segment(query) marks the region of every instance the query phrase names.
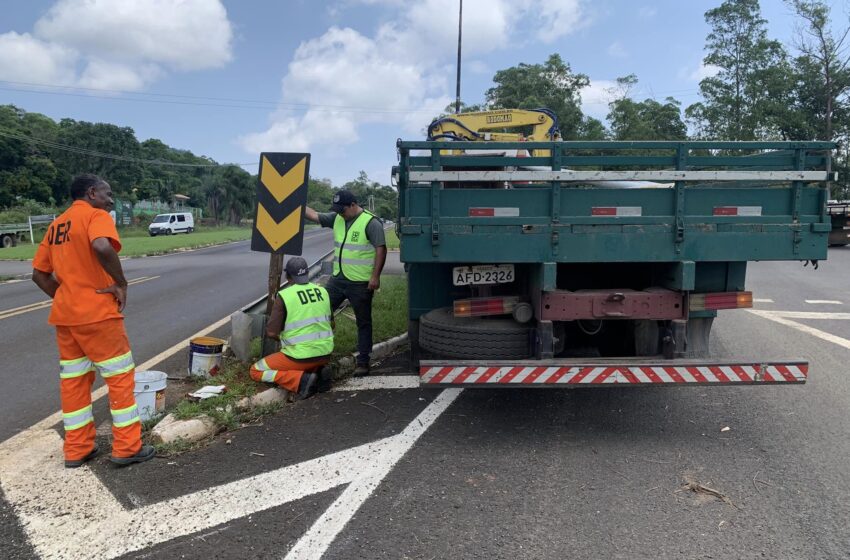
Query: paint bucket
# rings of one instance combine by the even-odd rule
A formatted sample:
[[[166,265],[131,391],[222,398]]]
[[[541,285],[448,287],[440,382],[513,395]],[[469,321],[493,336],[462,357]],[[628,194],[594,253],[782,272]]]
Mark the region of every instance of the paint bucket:
[[[223,348],[225,341],[218,338],[205,336],[191,339],[190,346],[188,376],[195,376],[212,377],[218,374],[221,365]]]
[[[165,394],[167,374],[159,371],[136,371],[134,377],[135,383],[134,394],[140,417],[142,421],[148,420],[165,412]]]

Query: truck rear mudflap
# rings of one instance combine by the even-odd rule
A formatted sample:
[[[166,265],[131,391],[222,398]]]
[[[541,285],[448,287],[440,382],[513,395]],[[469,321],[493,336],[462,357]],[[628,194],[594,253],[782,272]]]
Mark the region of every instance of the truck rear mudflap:
[[[765,361],[751,360],[720,361],[716,360],[626,358],[621,360],[603,359],[577,359],[539,361],[531,360],[497,361],[447,360],[421,360],[419,369],[420,385],[451,387],[596,387],[616,385],[645,386],[729,385],[782,384],[801,384],[806,382],[808,374],[808,362],[803,360]]]

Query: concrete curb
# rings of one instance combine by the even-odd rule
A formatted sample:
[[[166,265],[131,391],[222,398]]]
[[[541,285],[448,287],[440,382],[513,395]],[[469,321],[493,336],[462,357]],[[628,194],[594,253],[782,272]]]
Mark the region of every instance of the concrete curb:
[[[173,443],[181,440],[186,443],[193,443],[213,436],[222,430],[212,418],[206,415],[202,415],[189,419],[179,420],[172,414],[168,414],[151,430],[151,440],[156,444],[164,444]],[[276,387],[271,387],[250,397],[246,397],[237,402],[235,406],[240,408],[247,409],[275,403],[285,403],[289,400],[290,392]]]
[[[374,345],[372,351],[370,358],[373,360],[379,360],[393,353],[393,352],[408,341],[408,332],[403,334]],[[340,358],[337,363],[340,372],[351,373],[354,368],[357,354]]]
[[[214,435],[220,430],[214,420],[207,415],[203,415],[193,418],[182,420],[176,419],[173,414],[169,414],[152,429],[151,436],[152,441],[156,444],[164,444],[173,443],[181,440],[187,443],[193,443]]]
[[[205,415],[183,420],[176,419],[173,414],[169,414],[151,430],[151,438],[154,444],[164,444],[173,443],[181,440],[187,443],[194,443],[217,434],[221,429],[211,417]],[[250,408],[277,403],[285,404],[290,401],[291,393],[278,387],[271,387],[250,397],[246,397],[237,402],[235,406],[242,408]],[[371,355],[372,359],[382,359],[407,342],[408,336],[405,332],[401,335],[375,345]],[[338,366],[340,370],[349,373],[354,370],[355,355],[338,360]]]

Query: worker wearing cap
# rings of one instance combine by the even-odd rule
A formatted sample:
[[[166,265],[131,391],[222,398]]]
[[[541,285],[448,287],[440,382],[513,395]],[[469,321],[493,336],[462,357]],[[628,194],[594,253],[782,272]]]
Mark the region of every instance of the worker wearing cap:
[[[115,225],[107,212],[113,205],[111,186],[96,175],[77,176],[71,184],[70,193],[73,202],[70,208],[52,222],[34,257],[32,279],[53,301],[48,322],[56,327],[60,364],[60,389],[65,435],[64,449],[65,467],[77,468],[98,454],[92,410],[91,390],[97,370],[108,386],[113,438],[112,461],[122,466],[145,461],[154,457],[155,448],[141,443],[141,422],[133,391],[135,367],[124,325],[122,312],[126,303],[127,284],[118,255],[121,245]]]
[[[335,256],[333,264],[333,275],[326,286],[331,299],[331,309],[336,310],[347,298],[354,311],[358,331],[356,367],[353,374],[358,377],[368,375],[372,348],[372,303],[374,292],[380,288],[380,276],[385,263],[387,251],[383,225],[378,218],[358,205],[356,197],[349,190],[341,190],[334,194],[332,201],[332,213],[318,213],[310,207],[306,207],[305,216],[308,220],[318,223],[323,227],[333,228],[334,236]]]
[[[250,376],[256,381],[273,383],[295,394],[298,400],[308,398],[317,392],[319,381],[318,372],[322,371],[324,386],[329,383],[329,372],[322,370],[329,360],[334,346],[332,314],[328,292],[322,287],[309,281],[308,266],[304,258],[295,256],[289,259],[285,266],[287,285],[277,293],[266,328],[266,337],[280,339],[281,350],[258,361],[250,368]]]

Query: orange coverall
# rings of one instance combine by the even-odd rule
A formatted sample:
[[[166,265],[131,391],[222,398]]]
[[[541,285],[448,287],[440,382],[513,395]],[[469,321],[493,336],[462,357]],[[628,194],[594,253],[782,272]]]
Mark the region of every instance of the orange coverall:
[[[92,241],[101,237],[109,239],[114,249],[120,252],[121,244],[113,221],[107,212],[93,207],[84,201],[75,201],[70,208],[51,224],[34,257],[33,268],[54,275],[59,283],[54,299],[48,322],[55,326],[60,360],[60,387],[65,434],[64,453],[66,461],[82,459],[92,451],[95,443],[95,426],[92,411],[91,391],[96,370],[104,378],[109,390],[109,402],[113,423],[113,457],[131,457],[141,450],[141,423],[133,392],[135,367],[122,317],[112,293],[97,294],[97,290],[109,287],[114,281],[101,266],[91,246]]]

